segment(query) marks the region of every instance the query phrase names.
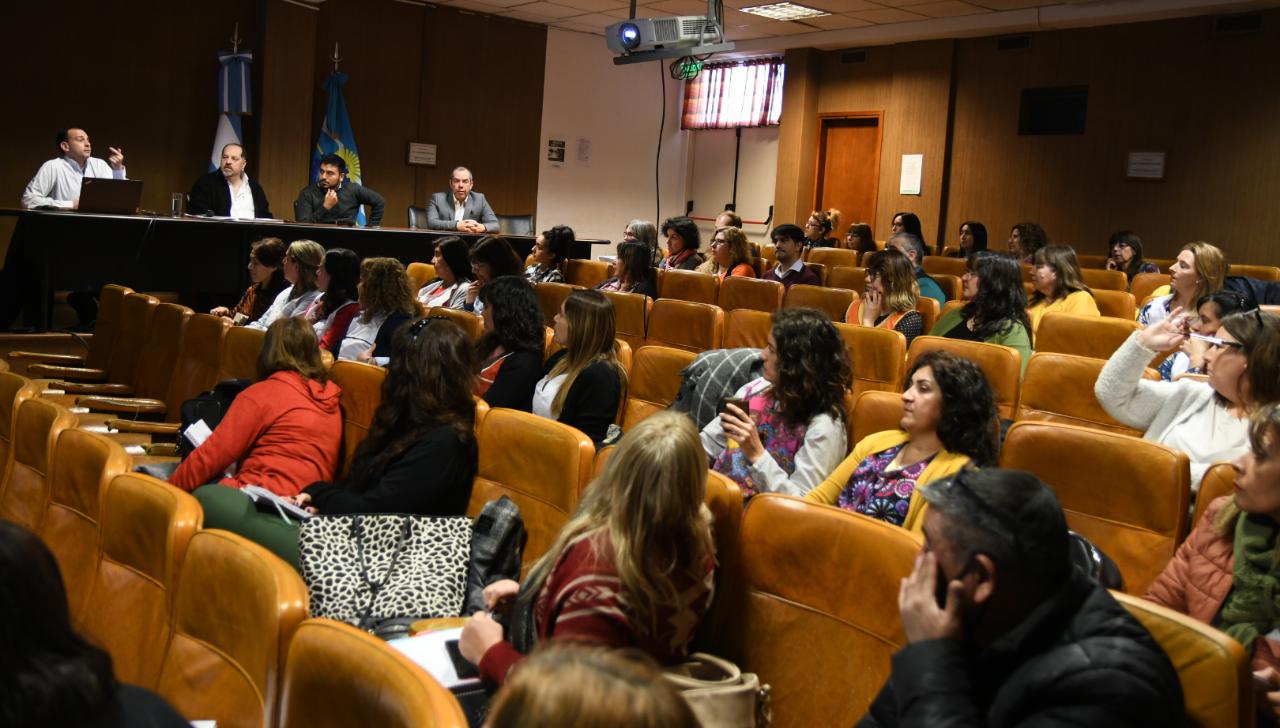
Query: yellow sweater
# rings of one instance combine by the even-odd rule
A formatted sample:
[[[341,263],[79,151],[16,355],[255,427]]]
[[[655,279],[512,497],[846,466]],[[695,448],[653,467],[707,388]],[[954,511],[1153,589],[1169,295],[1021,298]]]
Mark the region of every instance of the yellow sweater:
[[[806,500],[834,506],[840,494],[854,472],[864,459],[872,455],[907,442],[909,434],[901,430],[890,430],[869,435],[858,442],[851,453],[830,476],[805,496]],[[931,482],[954,474],[969,464],[971,460],[967,455],[952,453],[944,449],[938,452],[921,474],[916,483],[917,489]],[[923,514],[927,506],[923,499],[914,497],[914,492],[902,527],[918,533],[922,532]]]
[[[1100,316],[1100,312],[1092,295],[1087,291],[1075,291],[1063,298],[1051,303],[1043,299],[1027,308],[1027,314],[1031,324],[1033,334],[1037,330],[1043,316],[1049,312],[1062,312],[1086,315]]]

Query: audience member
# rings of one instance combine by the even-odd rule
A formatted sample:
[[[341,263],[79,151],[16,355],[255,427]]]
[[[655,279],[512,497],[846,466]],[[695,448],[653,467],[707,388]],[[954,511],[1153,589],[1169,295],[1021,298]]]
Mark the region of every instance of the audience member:
[[[74,209],[78,208],[82,180],[86,178],[103,178],[126,179],[123,150],[108,146],[110,154],[106,161],[91,156],[92,146],[87,132],[80,128],[73,127],[59,130],[55,136],[55,143],[61,156],[44,162],[26,187],[22,196],[23,209],[47,208]]]
[[[980,367],[972,361],[938,349],[920,356],[910,369],[902,396],[903,412],[898,429],[881,432],[864,437],[845,460],[806,499],[856,512],[916,531],[921,531],[925,501],[912,495],[934,481],[949,476],[968,466],[991,467],[997,460],[999,426],[993,393]]]
[[[1070,246],[1056,245],[1047,245],[1037,250],[1033,257],[1032,282],[1034,290],[1030,298],[1027,313],[1033,332],[1037,331],[1040,321],[1047,312],[1060,312],[1096,316],[1100,314],[1090,288],[1084,283],[1074,250]]]
[[[875,251],[879,249],[876,242],[870,225],[863,222],[850,225],[843,248],[857,251],[859,258],[866,253]]]
[[[737,227],[721,227],[716,230],[711,241],[711,257],[696,269],[698,272],[714,274],[722,281],[728,276],[735,276],[756,278],[755,269],[751,262],[751,255],[748,242],[744,233]]]
[[[614,650],[566,645],[540,649],[522,663],[495,698],[484,725],[488,728],[528,728],[532,726],[555,726],[581,728],[702,728],[680,691],[664,677],[651,657],[635,649]]]
[[[345,339],[351,320],[360,312],[358,289],[361,265],[359,256],[353,251],[342,248],[335,248],[327,251],[316,275],[317,287],[323,294],[314,302],[307,319],[312,322],[321,350],[327,350],[337,358],[341,342]]]
[[[999,344],[1015,348],[1021,356],[1021,366],[1024,373],[1032,352],[1031,325],[1026,313],[1027,299],[1019,265],[1014,259],[991,251],[980,251],[968,259],[966,273],[962,276],[963,296],[968,302],[962,307],[953,309],[942,316],[930,331],[930,335],[965,340]]]
[[[281,292],[288,286],[282,268],[287,249],[281,238],[267,237],[254,242],[251,247],[248,267],[251,283],[234,308],[219,306],[212,309],[210,314],[232,320],[237,326],[260,319]]]
[[[338,358],[354,360],[386,366],[391,353],[396,330],[419,314],[421,308],[414,297],[413,284],[401,262],[394,258],[377,257],[365,259],[361,264],[358,290],[361,309],[359,315],[353,318],[340,345]]]
[[[474,179],[470,169],[460,166],[451,171],[450,191],[434,193],[428,203],[427,212],[427,227],[436,230],[454,230],[467,233],[498,233],[500,229],[499,221],[484,195],[473,191]]]
[[[0,625],[0,684],[0,725],[13,727],[62,726],[181,728],[191,725],[159,696],[142,687],[116,682],[111,656],[82,637],[72,625],[61,570],[52,553],[38,537],[12,521],[0,520],[0,612],[5,616]]]
[[[316,281],[317,272],[323,260],[325,250],[320,244],[310,240],[297,240],[290,244],[285,254],[283,262],[283,277],[291,285],[281,290],[269,307],[260,317],[247,324],[248,327],[266,330],[276,319],[304,315],[320,294]]]
[[[1188,338],[1187,315],[1177,308],[1172,315],[1130,336],[1104,366],[1095,385],[1095,395],[1107,413],[1123,424],[1144,431],[1143,438],[1185,451],[1190,459],[1193,494],[1197,488],[1205,470],[1214,462],[1232,459],[1243,452],[1248,444],[1247,415],[1252,408],[1280,401],[1280,318],[1256,310],[1225,316],[1215,336],[1204,339],[1212,345],[1205,355],[1209,386],[1194,380],[1159,382],[1144,380],[1143,372],[1157,353],[1175,350]]]
[[[1008,249],[1010,254],[1021,263],[1028,264],[1033,263],[1035,253],[1050,242],[1048,235],[1041,226],[1033,222],[1022,222],[1012,226],[1008,243]]]
[[[244,173],[247,161],[243,144],[231,143],[222,147],[220,168],[199,177],[191,188],[187,202],[187,213],[195,215],[208,215],[241,219],[272,218],[268,201],[260,184]]]
[[[557,225],[540,234],[536,239],[532,254],[534,263],[525,270],[525,275],[532,283],[555,282],[565,282],[560,268],[568,256],[575,239],[574,231],[566,225]]]
[[[437,277],[424,285],[417,293],[417,299],[425,308],[440,307],[458,310],[463,309],[471,283],[472,268],[469,246],[458,236],[447,236],[436,241],[432,262]]]
[[[847,310],[845,319],[848,323],[899,331],[906,337],[907,346],[911,345],[912,340],[923,332],[923,319],[916,307],[919,290],[910,259],[897,248],[872,253],[866,267],[866,286],[863,298],[854,301]]]
[[[367,227],[378,227],[382,220],[385,202],[382,196],[371,189],[347,179],[347,163],[340,155],[327,154],[320,159],[317,181],[300,190],[294,206],[297,222],[338,223],[356,224],[361,205],[367,207]]]
[[[1195,310],[1196,303],[1203,296],[1214,293],[1223,288],[1228,266],[1224,254],[1215,246],[1202,240],[1185,244],[1170,268],[1170,294],[1146,302],[1139,311],[1138,320],[1145,327],[1159,322],[1175,309],[1187,311]]]
[[[637,647],[664,664],[682,656],[711,601],[714,579],[714,559],[709,512],[704,504],[707,470],[695,428],[684,414],[661,412],[643,421],[625,436],[606,463],[603,472],[584,492],[577,510],[521,586],[507,579],[485,587],[485,599],[490,611],[506,611],[506,630],[486,612],[476,613],[463,629],[459,649],[465,658],[478,665],[482,678],[501,685],[513,667],[539,643],[579,642],[609,647]]]
[[[978,252],[987,250],[987,231],[983,223],[976,221],[967,221],[962,223],[959,229],[959,250],[953,253],[951,257],[969,258]]]
[[[786,290],[796,283],[819,286],[821,281],[818,275],[805,265],[801,257],[804,241],[804,234],[800,227],[790,224],[782,224],[773,229],[770,236],[775,248],[775,255],[777,262],[774,268],[765,272],[763,279],[781,282]]]
[[[1124,272],[1130,284],[1135,276],[1142,273],[1159,273],[1159,267],[1144,260],[1141,240],[1137,234],[1129,230],[1123,230],[1113,233],[1110,237],[1108,243],[1108,257],[1106,263],[1106,270],[1118,270]]]
[[[1235,291],[1224,289],[1200,298],[1197,302],[1197,316],[1189,317],[1190,331],[1208,337],[1214,337],[1220,327],[1222,318],[1233,313],[1257,309],[1256,303]],[[1162,379],[1169,381],[1177,378],[1184,374],[1206,374],[1204,356],[1211,346],[1205,339],[1188,337],[1178,351],[1167,357],[1157,367]]]
[[[651,252],[652,266],[656,267],[665,257],[658,245],[658,233],[657,228],[651,221],[637,219],[631,221],[624,230],[622,242],[642,242]]]
[[[698,251],[700,244],[700,233],[695,223],[688,217],[672,217],[663,222],[661,232],[667,239],[668,256],[660,262],[658,267],[663,270],[671,269],[694,270],[705,261],[705,257]]]
[[[911,212],[897,212],[892,219],[891,228],[891,236],[903,233],[913,235],[920,239],[923,247],[926,251],[928,247],[926,242],[922,227],[922,223],[917,215]]]
[[[833,208],[829,210],[812,212],[804,226],[805,234],[805,249],[811,249],[817,247],[838,247],[838,241],[830,237],[832,232],[838,227],[840,218],[840,211]]]
[[[1222,630],[1239,642],[1252,657],[1258,707],[1273,719],[1280,718],[1280,642],[1276,636],[1280,621],[1275,606],[1276,584],[1280,570],[1276,558],[1277,534],[1280,530],[1280,405],[1273,404],[1255,411],[1249,424],[1249,448],[1233,462],[1236,472],[1234,494],[1214,499],[1173,558],[1149,588],[1145,598]]]
[[[258,381],[238,394],[211,435],[184,460],[169,479],[171,483],[189,492],[212,482],[216,491],[198,491],[197,496],[221,491],[224,486],[258,485],[280,495],[294,495],[311,482],[332,479],[337,466],[342,434],[342,418],[339,409],[340,388],[330,380],[320,359],[319,348],[312,327],[299,317],[280,318],[269,327],[257,362]],[[209,509],[206,504],[205,527],[216,527]]]
[[[576,290],[567,297],[554,321],[554,341],[564,348],[552,355],[545,365],[543,378],[535,385],[532,404],[533,413],[574,427],[583,432],[598,446],[605,440],[609,425],[614,422],[625,393],[627,376],[615,355],[615,324],[613,303],[600,291]]]
[[[1001,726],[1085,725],[1130,726],[1179,726],[1185,723],[1183,696],[1177,673],[1158,643],[1107,591],[1071,564],[1066,519],[1052,490],[1026,471],[968,469],[918,492],[930,507],[923,517],[924,547],[911,575],[902,581],[898,601],[907,644],[893,656],[891,677],[858,725],[864,728],[958,724]]]
[[[714,228],[730,227],[742,229],[742,218],[734,211],[726,209],[717,216],[714,222]]]
[[[946,297],[938,283],[923,270],[922,263],[927,249],[923,240],[917,236],[909,233],[893,233],[886,246],[896,248],[907,255],[910,259],[919,290],[919,295],[934,299],[940,307],[946,304]]]
[[[803,497],[816,486],[843,460],[848,448],[844,396],[853,379],[844,341],[825,314],[813,309],[779,309],[772,314],[773,324],[763,356],[764,375],[739,388],[722,413],[702,430],[701,441],[714,470],[730,477],[742,487],[745,496],[764,491]]]
[[[470,252],[472,283],[466,294],[463,309],[481,316],[484,304],[478,300],[480,290],[488,281],[498,277],[510,275],[522,275],[524,270],[522,263],[508,241],[502,237],[489,235],[480,239]]]
[[[614,275],[596,286],[597,290],[612,291],[641,294],[656,299],[658,295],[656,284],[656,270],[653,264],[650,248],[638,241],[624,241],[617,246],[617,253],[614,264]]]
[[[534,388],[542,377],[545,340],[543,315],[532,284],[518,276],[504,276],[492,280],[481,292],[481,299],[485,304],[483,314],[484,334],[476,346],[479,374],[476,380],[474,394],[485,399],[489,406],[531,411]]]

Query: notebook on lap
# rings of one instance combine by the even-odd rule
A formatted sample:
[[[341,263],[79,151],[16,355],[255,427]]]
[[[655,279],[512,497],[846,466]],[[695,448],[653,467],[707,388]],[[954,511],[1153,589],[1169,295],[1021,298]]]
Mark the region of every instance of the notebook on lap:
[[[137,213],[141,198],[143,184],[142,180],[119,180],[112,178],[87,178],[82,179],[81,193],[77,210],[82,212],[132,215]]]

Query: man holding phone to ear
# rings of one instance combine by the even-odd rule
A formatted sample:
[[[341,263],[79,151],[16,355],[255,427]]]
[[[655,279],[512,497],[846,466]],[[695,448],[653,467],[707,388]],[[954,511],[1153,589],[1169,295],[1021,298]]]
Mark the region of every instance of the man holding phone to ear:
[[[348,222],[352,223],[356,220],[360,205],[366,205],[367,227],[379,227],[383,215],[385,202],[383,197],[373,190],[348,180],[346,161],[336,154],[329,154],[322,157],[319,164],[318,180],[315,184],[309,185],[300,192],[295,203],[295,217],[298,222],[316,222],[327,223]]]
[[[901,581],[899,604],[907,645],[893,656],[891,677],[859,723],[860,728],[884,726],[1182,726],[1185,722],[1184,702],[1177,673],[1166,655],[1144,627],[1100,585],[1071,563],[1066,519],[1053,492],[1030,472],[985,468],[966,471],[916,491],[930,506],[924,516],[925,543],[911,575]]]

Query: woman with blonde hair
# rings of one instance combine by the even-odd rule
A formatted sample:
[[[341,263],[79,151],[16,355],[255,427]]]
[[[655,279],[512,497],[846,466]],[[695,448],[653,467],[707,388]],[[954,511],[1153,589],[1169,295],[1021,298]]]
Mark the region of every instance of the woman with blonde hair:
[[[414,284],[402,263],[395,258],[377,257],[365,259],[361,264],[359,281],[357,288],[361,311],[351,322],[339,349],[339,358],[374,363],[385,367],[391,354],[393,337],[399,327],[419,314],[420,308],[415,296]]]
[[[804,248],[809,249],[820,247],[839,247],[839,241],[830,237],[831,233],[838,228],[841,214],[839,210],[832,209],[824,211],[813,211],[804,226],[805,234]]]
[[[288,246],[283,262],[284,279],[291,285],[281,290],[264,314],[246,326],[265,330],[278,318],[304,315],[321,294],[317,284],[316,276],[324,258],[325,250],[319,243],[309,240],[296,240]]]
[[[737,227],[719,227],[714,234],[711,243],[711,257],[696,269],[697,272],[717,275],[722,282],[727,276],[756,277],[756,271],[751,262],[751,253],[745,234]]]
[[[1035,289],[1029,300],[1027,313],[1034,335],[1044,314],[1051,312],[1063,312],[1084,315],[1101,316],[1090,288],[1084,283],[1075,252],[1070,246],[1050,244],[1038,249],[1033,256],[1032,284]]]
[[[851,324],[895,330],[903,334],[909,347],[914,338],[923,332],[923,318],[916,309],[919,291],[910,258],[895,247],[872,253],[867,265],[866,286],[864,297],[852,303],[846,313],[845,321]]]
[[[462,656],[478,665],[481,676],[501,686],[511,669],[539,644],[554,641],[572,641],[608,647],[637,647],[664,664],[683,657],[696,628],[711,603],[714,579],[714,556],[709,512],[704,504],[707,467],[693,422],[682,414],[663,412],[646,419],[624,437],[599,476],[585,491],[576,512],[522,584],[506,579],[485,587],[485,602],[490,611],[506,611],[507,633],[487,612],[476,613],[463,630],[459,646]]]
[[[615,355],[615,323],[613,303],[600,291],[578,290],[566,298],[554,320],[554,339],[562,348],[546,362],[543,378],[535,385],[532,408],[534,414],[578,428],[599,446],[605,439],[609,425],[614,422],[626,388],[626,374]]]
[[[1222,251],[1212,244],[1200,240],[1184,245],[1170,268],[1170,294],[1153,299],[1142,306],[1138,318],[1140,324],[1147,326],[1157,323],[1165,318],[1175,309],[1186,311],[1195,311],[1197,302],[1204,296],[1215,293],[1223,288],[1228,266]]]

